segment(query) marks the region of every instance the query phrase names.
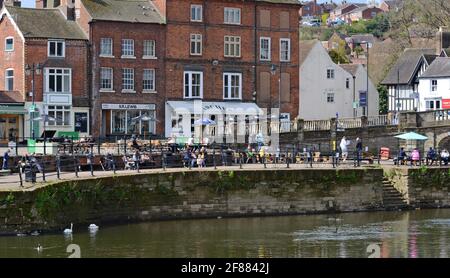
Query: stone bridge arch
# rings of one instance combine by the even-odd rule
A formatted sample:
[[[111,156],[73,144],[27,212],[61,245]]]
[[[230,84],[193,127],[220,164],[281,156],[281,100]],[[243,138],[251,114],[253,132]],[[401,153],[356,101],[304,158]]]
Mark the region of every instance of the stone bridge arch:
[[[437,137],[436,142],[437,142],[436,147],[440,149],[447,148],[445,149],[450,150],[450,137],[449,132],[441,134],[440,133]]]

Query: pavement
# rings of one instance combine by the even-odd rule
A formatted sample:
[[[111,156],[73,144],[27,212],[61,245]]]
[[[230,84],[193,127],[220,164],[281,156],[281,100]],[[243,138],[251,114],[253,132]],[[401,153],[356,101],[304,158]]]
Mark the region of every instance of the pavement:
[[[21,188],[19,174],[14,174],[6,176],[0,176],[0,192],[8,191],[31,191],[36,189],[59,181],[72,180],[80,180],[112,176],[114,175],[113,171],[95,171],[93,177],[89,171],[85,171],[81,172],[78,172],[78,178],[74,172],[60,172],[60,179],[57,178],[57,172],[52,172],[46,173],[46,178],[44,183],[42,174],[37,173],[37,183],[25,182],[23,174],[23,185]],[[121,176],[154,173],[170,173],[188,171],[237,171],[241,170],[240,165],[235,165],[233,166],[217,166],[217,170],[213,167],[197,168],[168,168],[165,170],[161,168],[155,169],[141,169],[139,174],[136,170],[117,170],[115,174]],[[320,169],[333,169],[332,164],[322,163],[313,164],[313,168],[311,168],[309,164],[290,164],[288,169],[286,164],[267,164],[265,169],[263,164],[242,164],[242,170],[249,170],[261,171],[269,169],[286,170],[307,169],[311,169],[315,170]],[[340,164],[338,168],[341,169],[354,169],[353,161],[349,161],[344,164]],[[363,164],[363,167],[378,167],[378,164]]]

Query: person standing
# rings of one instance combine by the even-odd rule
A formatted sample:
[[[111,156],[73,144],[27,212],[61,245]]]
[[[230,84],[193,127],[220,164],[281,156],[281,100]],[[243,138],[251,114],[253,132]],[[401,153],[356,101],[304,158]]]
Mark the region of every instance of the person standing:
[[[10,151],[11,150],[7,149],[4,154],[3,157],[3,163],[2,168],[3,170],[7,170],[8,168],[9,155]]]
[[[86,158],[87,164],[88,165],[89,165],[90,170],[92,177],[93,175],[93,170],[94,158],[93,153],[89,150],[87,150]]]
[[[348,147],[347,149],[348,143],[345,136],[344,136],[341,141],[339,147],[340,145],[342,157],[342,161],[345,162],[348,156]]]
[[[360,167],[360,164],[362,152],[363,148],[361,139],[358,137],[356,140],[356,152],[357,166]]]
[[[134,154],[133,155],[133,159],[134,165],[137,171],[139,172],[139,166],[141,158],[141,156],[139,152],[139,150],[136,150]]]
[[[446,150],[448,149],[443,149],[441,152],[440,156],[442,161],[443,161],[445,166],[447,166],[449,161],[450,153]]]

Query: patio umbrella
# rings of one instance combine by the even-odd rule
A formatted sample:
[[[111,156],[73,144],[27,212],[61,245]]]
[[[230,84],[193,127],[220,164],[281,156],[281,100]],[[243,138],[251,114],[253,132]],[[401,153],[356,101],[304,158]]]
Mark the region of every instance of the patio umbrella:
[[[216,122],[212,120],[207,118],[205,118],[197,120],[193,123],[196,125],[203,125],[201,126],[206,125],[204,126],[209,125],[215,125],[216,123]]]
[[[142,115],[132,118],[132,121],[154,121],[158,122],[160,121],[156,119],[147,115],[148,114],[142,114]]]
[[[42,121],[46,122],[51,121],[56,121],[56,119],[48,115],[44,114],[42,114],[42,115],[33,119],[35,121]]]
[[[414,132],[408,132],[410,133],[406,133],[399,135],[393,137],[404,140],[427,140],[428,138],[428,137],[418,134]]]

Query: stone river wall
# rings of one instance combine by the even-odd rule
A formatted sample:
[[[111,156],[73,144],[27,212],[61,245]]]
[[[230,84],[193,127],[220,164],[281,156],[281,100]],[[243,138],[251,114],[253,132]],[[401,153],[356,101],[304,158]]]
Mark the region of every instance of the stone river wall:
[[[99,225],[155,220],[221,217],[237,217],[366,211],[382,209],[382,191],[383,169],[304,169],[300,170],[278,169],[279,170],[197,171],[183,171],[172,173],[155,173],[64,181],[37,188],[33,190],[20,192],[0,192],[0,234],[13,234],[35,230],[50,231],[59,231],[73,223],[76,229],[92,223]]]

